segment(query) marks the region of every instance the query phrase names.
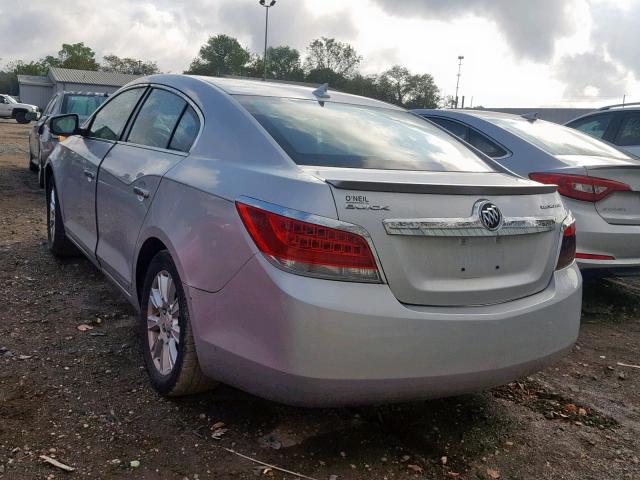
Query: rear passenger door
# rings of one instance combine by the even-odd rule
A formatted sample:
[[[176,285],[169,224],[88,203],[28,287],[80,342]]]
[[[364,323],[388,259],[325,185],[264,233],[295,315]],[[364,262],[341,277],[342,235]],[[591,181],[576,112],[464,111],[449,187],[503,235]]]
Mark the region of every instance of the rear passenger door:
[[[200,129],[200,118],[191,102],[178,91],[161,87],[152,87],[134,115],[134,120],[118,143],[111,149],[100,167],[97,191],[97,217],[99,229],[99,239],[97,247],[97,258],[106,272],[128,292],[131,287],[132,265],[137,238],[147,212],[163,175],[187,155]]]

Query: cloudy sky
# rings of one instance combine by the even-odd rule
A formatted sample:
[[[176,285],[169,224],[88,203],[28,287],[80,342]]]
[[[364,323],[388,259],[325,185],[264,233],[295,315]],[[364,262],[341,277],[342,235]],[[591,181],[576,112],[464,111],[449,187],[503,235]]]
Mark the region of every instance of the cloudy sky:
[[[280,0],[270,11],[269,45],[290,45],[303,52],[310,41],[323,35],[351,43],[364,58],[363,73],[378,73],[394,64],[402,64],[417,73],[431,73],[444,94],[454,94],[458,55],[464,55],[460,91],[468,104],[491,106],[589,106],[620,102],[626,92],[628,102],[640,100],[640,0]],[[84,42],[96,50],[98,58],[111,53],[156,61],[163,71],[180,73],[185,69],[210,34],[224,33],[233,36],[254,52],[261,52],[264,38],[264,11],[255,0],[65,0],[64,6],[51,0],[0,1],[0,54],[2,63],[17,59],[29,60],[56,53],[62,43]]]

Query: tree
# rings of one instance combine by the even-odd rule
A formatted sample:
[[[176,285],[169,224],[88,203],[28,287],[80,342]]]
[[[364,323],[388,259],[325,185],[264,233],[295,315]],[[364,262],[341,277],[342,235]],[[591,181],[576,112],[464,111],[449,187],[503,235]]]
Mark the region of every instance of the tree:
[[[382,94],[385,98],[385,100],[398,105],[404,105],[407,97],[411,92],[411,74],[407,68],[396,65],[382,73],[379,79],[379,86]]]
[[[349,44],[340,42],[332,38],[323,37],[313,41],[307,48],[307,57],[305,63],[305,69],[308,73],[314,70],[330,70],[344,77],[349,77],[355,74],[362,58]]]
[[[31,61],[27,63],[21,60],[19,60],[12,62],[7,65],[6,71],[14,73],[16,75],[33,75],[42,76],[47,74],[48,66],[43,59],[39,61]]]
[[[272,79],[295,81],[302,81],[304,78],[304,73],[301,66],[300,54],[298,50],[287,46],[280,46],[278,47],[268,47],[267,52],[268,63],[267,66],[267,78]],[[264,74],[264,61],[262,57],[256,56],[253,60],[247,71],[248,75],[261,78]]]
[[[411,88],[410,91],[410,98],[405,104],[406,107],[410,109],[417,108],[437,108],[441,101],[440,92],[433,78],[430,74],[419,74],[417,75],[412,75],[410,81]]]
[[[245,73],[248,64],[251,59],[251,55],[247,49],[243,48],[235,38],[223,34],[215,36],[210,36],[207,42],[200,48],[198,57],[193,60],[189,68],[185,73],[216,76],[225,75],[241,75]]]
[[[149,75],[159,73],[158,67],[156,63],[151,61],[143,61],[128,57],[119,57],[113,54],[103,56],[104,62],[101,66],[101,70],[105,71],[136,75]]]
[[[378,84],[380,96],[378,98],[408,108],[437,108],[440,101],[439,89],[435,84],[433,77],[428,74],[412,74],[407,68],[396,65],[381,74]]]
[[[89,47],[80,42],[75,44],[63,44],[61,49],[58,53],[57,59],[51,56],[45,57],[45,61],[50,66],[59,66],[65,68],[85,70],[97,70],[99,65],[95,60],[95,52]]]

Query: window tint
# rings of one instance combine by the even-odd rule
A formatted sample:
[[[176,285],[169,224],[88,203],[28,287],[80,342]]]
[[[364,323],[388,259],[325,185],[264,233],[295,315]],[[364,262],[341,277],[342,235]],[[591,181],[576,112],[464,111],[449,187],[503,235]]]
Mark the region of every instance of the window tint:
[[[199,131],[200,122],[196,113],[190,106],[184,112],[175,130],[169,148],[173,150],[188,152],[190,149]]]
[[[608,113],[606,114],[601,114],[581,119],[571,123],[569,126],[588,134],[597,138],[602,138],[604,135],[613,117],[613,113]]]
[[[640,145],[640,114],[634,114],[629,114],[625,117],[621,126],[615,142],[618,145],[624,146],[633,145]]]
[[[93,113],[107,98],[103,95],[86,95],[68,94],[64,96],[61,109],[61,113],[69,114],[72,113],[77,114],[81,120],[85,119]]]
[[[480,172],[493,171],[491,167],[460,142],[438,128],[408,112],[385,108],[368,107],[342,103],[257,96],[237,96],[238,100],[256,119],[297,164],[306,165],[381,169],[440,171],[469,171]]]
[[[553,155],[572,155],[599,156],[623,159],[630,158],[615,147],[611,147],[606,143],[583,133],[577,130],[542,120],[537,120],[533,122],[524,119],[511,117],[483,117],[483,118]]]
[[[444,128],[453,134],[466,141],[468,140],[468,128],[458,122],[453,121],[439,117],[426,117],[430,120]]]
[[[161,148],[167,148],[172,133],[185,107],[186,103],[183,99],[176,95],[165,90],[158,89],[154,89],[145,101],[135,120],[127,141],[138,144]]]
[[[507,151],[485,136],[474,130],[469,130],[469,143],[488,156],[492,158],[498,158],[506,156],[508,153]]]
[[[97,113],[88,132],[88,136],[98,138],[112,140],[118,140],[132,111],[146,88],[137,88],[125,91],[116,96],[111,98],[107,104]]]

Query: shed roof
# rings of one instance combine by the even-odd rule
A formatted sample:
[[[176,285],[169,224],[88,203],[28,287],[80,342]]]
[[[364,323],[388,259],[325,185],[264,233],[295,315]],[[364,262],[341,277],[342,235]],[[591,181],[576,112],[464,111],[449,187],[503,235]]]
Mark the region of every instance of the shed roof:
[[[141,77],[137,75],[124,74],[112,72],[70,69],[55,67],[50,67],[48,74],[51,79],[56,82],[84,84],[112,86],[122,86],[135,79]]]
[[[19,84],[30,85],[49,86],[53,85],[47,76],[25,75],[18,75],[17,78]]]

